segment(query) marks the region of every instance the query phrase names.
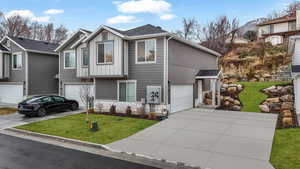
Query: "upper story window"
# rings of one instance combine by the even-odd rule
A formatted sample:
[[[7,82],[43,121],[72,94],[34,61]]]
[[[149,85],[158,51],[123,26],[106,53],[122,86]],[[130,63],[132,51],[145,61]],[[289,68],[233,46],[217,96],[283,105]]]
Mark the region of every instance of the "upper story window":
[[[104,41],[106,42],[101,42],[96,44],[97,46],[97,52],[96,50],[97,56],[97,63],[100,64],[111,64],[113,61],[114,51],[113,53],[114,47],[114,42],[112,41]]]
[[[104,41],[108,40],[108,32],[102,32],[102,41]]]
[[[289,26],[289,30],[287,31],[295,31],[296,29],[296,23],[294,20],[293,22],[289,22],[288,24]]]
[[[89,65],[89,61],[88,48],[81,48],[81,53],[82,59],[81,66],[86,67]]]
[[[22,52],[16,52],[18,53],[13,53],[12,56],[12,69],[14,70],[18,70],[22,69]]]
[[[64,68],[67,69],[75,69],[76,65],[76,60],[75,51],[73,50],[69,50],[71,51],[65,51],[64,54]]]
[[[146,40],[142,40],[136,41],[136,63],[138,64],[151,63],[155,63],[156,61],[156,40],[154,39],[150,39]]]

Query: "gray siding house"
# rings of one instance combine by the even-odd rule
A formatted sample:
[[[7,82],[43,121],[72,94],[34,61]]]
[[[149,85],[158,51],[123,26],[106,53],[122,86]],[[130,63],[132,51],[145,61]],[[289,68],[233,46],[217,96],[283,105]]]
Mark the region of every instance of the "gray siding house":
[[[5,103],[10,103],[15,104],[21,101],[28,96],[44,94],[58,94],[58,80],[56,76],[58,73],[58,54],[54,50],[58,45],[56,44],[24,38],[18,37],[10,37],[6,36],[1,40],[0,45],[0,102]]]
[[[214,90],[213,92],[217,93],[218,78],[220,74],[218,70],[218,58],[220,54],[195,43],[184,40],[158,27],[151,25],[146,25],[125,31],[120,30],[103,25],[93,32],[85,31],[81,29],[72,36],[56,49],[60,54],[60,93],[68,98],[80,100],[80,86],[85,85],[90,85],[93,90],[91,90],[95,98],[95,106],[100,105],[107,109],[113,104],[117,104],[117,110],[130,105],[134,110],[144,103],[149,107],[148,111],[156,111],[160,112],[163,109],[168,109],[173,112],[191,108],[202,103],[203,92]],[[208,76],[199,74],[199,70],[201,72],[216,72]],[[68,51],[72,51],[71,58]],[[153,91],[158,92],[153,95]],[[72,68],[69,67],[72,62]]]

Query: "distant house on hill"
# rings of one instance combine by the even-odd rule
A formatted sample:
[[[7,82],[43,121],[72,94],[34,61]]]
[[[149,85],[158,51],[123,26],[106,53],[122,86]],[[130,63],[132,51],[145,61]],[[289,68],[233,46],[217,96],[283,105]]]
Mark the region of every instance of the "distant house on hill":
[[[261,23],[257,25],[258,27],[258,38],[259,40],[263,40],[266,42],[270,42],[274,45],[281,44],[288,41],[289,37],[297,34],[300,33],[300,10],[298,9],[295,13],[271,20],[266,21]]]

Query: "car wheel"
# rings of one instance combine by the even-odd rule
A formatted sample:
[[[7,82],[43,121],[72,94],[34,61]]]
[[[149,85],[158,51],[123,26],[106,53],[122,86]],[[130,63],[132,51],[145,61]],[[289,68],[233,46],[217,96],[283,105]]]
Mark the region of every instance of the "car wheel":
[[[71,110],[74,111],[78,109],[78,105],[76,103],[72,103],[74,104],[71,104]]]
[[[44,108],[40,108],[37,112],[38,117],[42,117],[46,116],[46,112],[47,113],[45,109]]]

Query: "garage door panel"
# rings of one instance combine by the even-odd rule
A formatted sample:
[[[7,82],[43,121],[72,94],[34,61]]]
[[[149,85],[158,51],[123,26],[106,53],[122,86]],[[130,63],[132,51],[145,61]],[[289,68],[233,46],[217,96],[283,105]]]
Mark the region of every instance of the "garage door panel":
[[[22,101],[23,99],[24,94],[23,93],[23,85],[20,85],[0,84],[0,102],[7,103],[16,104]]]
[[[193,106],[193,85],[172,85],[171,88],[171,111],[172,113],[180,111],[194,107]]]
[[[78,101],[80,107],[85,106],[81,99],[80,94],[82,92],[80,92],[83,85],[65,85],[65,97],[68,99],[74,100]],[[91,87],[91,95],[94,95],[94,86],[92,85],[87,85]]]

